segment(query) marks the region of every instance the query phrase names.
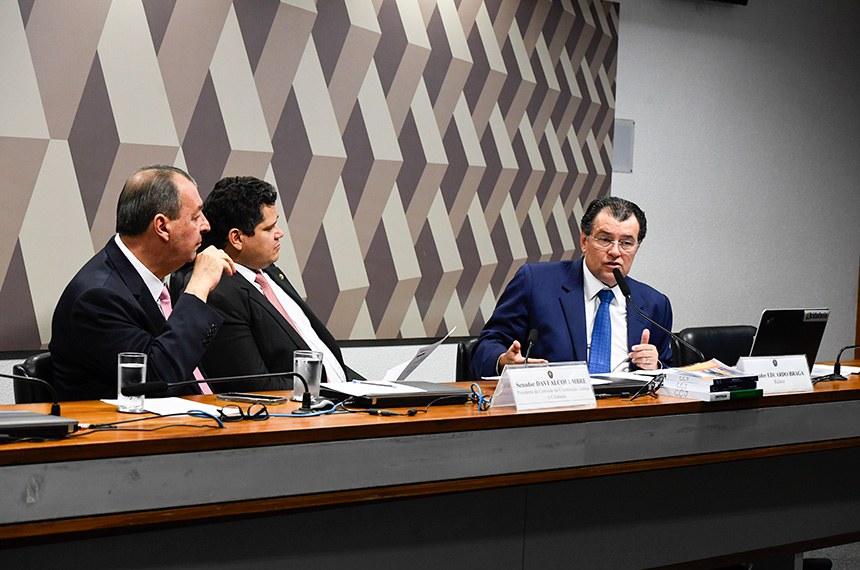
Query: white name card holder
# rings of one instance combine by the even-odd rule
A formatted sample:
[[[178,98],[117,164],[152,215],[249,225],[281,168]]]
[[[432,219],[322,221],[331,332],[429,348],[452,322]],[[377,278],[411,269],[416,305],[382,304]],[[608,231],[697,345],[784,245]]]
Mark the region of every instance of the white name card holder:
[[[736,367],[746,374],[755,374],[759,377],[757,387],[763,389],[765,394],[812,391],[813,387],[807,361],[805,355],[786,355],[784,356],[765,356],[743,357],[739,360]]]
[[[546,364],[531,364],[509,365],[504,368],[493,397],[493,407],[513,406],[519,411],[545,409],[563,407],[597,405],[586,362],[561,362]]]

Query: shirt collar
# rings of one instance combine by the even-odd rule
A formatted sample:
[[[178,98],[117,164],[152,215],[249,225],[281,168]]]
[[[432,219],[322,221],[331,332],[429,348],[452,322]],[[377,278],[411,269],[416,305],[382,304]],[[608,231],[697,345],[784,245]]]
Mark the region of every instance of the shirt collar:
[[[234,264],[236,271],[252,284],[256,284],[255,279],[258,272],[238,263],[234,262]]]
[[[617,286],[610,288],[593,275],[584,262],[582,263],[583,272],[583,287],[586,301],[592,301],[596,297],[601,290],[607,289],[612,292],[616,302],[616,304],[623,306],[623,297],[620,292],[620,288]]]
[[[152,296],[154,300],[158,301],[163,289],[165,283],[151,272],[133,253],[124,243],[117,233],[114,239],[120,250],[126,257],[140,276]]]

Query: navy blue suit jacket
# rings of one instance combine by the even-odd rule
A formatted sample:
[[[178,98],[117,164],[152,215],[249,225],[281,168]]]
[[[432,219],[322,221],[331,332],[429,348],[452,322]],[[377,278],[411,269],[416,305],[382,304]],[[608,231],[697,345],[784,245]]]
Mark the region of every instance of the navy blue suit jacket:
[[[293,351],[298,350],[309,350],[307,343],[255,286],[237,272],[232,277],[225,276],[210,294],[208,301],[225,319],[218,333],[204,356],[203,362],[208,374],[215,377],[260,374],[293,370]],[[320,338],[332,352],[346,373],[348,380],[363,378],[344,365],[341,351],[332,335],[300,296],[279,268],[273,265],[264,270],[299,306]],[[293,385],[292,377],[275,377],[271,378],[219,383],[213,387],[214,392],[276,390],[291,389]],[[323,381],[327,380],[323,371]]]
[[[170,318],[166,321],[140,276],[111,237],[104,248],[85,264],[64,290],[55,309],[52,324],[52,337],[49,347],[52,357],[54,373],[53,383],[60,399],[73,400],[115,398],[117,394],[117,354],[124,351],[141,352],[148,354],[147,381],[175,382],[193,379],[193,371],[199,364],[206,347],[215,335],[222,320],[218,313],[192,294],[183,294],[175,304]],[[161,396],[201,393],[197,385],[171,388]]]
[[[519,340],[524,353],[529,330],[536,328],[538,335],[529,357],[543,358],[551,362],[574,361],[586,361],[588,339],[585,322],[585,307],[583,287],[583,260],[527,264],[520,268],[502,294],[490,319],[486,324],[472,353],[471,368],[476,378],[496,375],[496,362],[500,355],[508,350],[514,340]],[[672,309],[667,297],[651,287],[628,277],[632,301],[646,314],[670,331],[672,326]],[[650,332],[650,343],[657,347],[660,360],[668,366],[671,362],[671,349],[668,335],[639,316],[629,305],[627,315],[628,348],[640,343],[643,329],[648,328]]]

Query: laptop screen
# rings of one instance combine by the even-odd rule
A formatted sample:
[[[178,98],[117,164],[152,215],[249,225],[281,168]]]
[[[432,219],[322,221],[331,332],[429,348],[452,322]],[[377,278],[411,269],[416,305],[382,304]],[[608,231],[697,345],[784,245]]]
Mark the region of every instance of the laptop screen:
[[[815,309],[770,309],[764,310],[752,345],[750,356],[778,356],[800,354],[805,354],[810,370],[814,364],[829,316],[829,308],[819,308]]]

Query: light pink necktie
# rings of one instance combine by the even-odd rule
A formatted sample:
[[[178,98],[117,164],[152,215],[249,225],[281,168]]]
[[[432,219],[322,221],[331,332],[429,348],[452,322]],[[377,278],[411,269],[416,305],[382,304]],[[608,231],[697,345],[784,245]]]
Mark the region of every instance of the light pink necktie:
[[[172,312],[172,304],[167,286],[165,284],[159,297],[159,302],[161,306],[162,312],[166,320],[168,319]],[[213,394],[212,390],[206,382],[200,382],[199,385],[203,394]],[[205,378],[196,366],[193,372],[195,380],[202,380]]]
[[[255,278],[255,282],[260,285],[263,294],[299,335],[301,336],[301,333],[295,323],[289,316],[287,312],[279,301],[275,293],[261,271],[257,271]]]

